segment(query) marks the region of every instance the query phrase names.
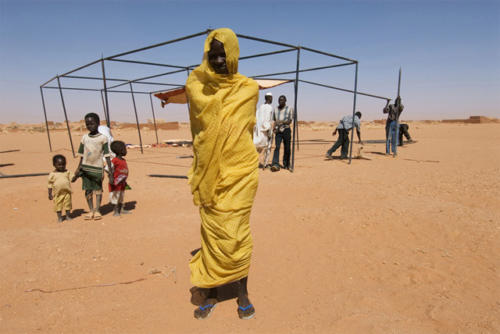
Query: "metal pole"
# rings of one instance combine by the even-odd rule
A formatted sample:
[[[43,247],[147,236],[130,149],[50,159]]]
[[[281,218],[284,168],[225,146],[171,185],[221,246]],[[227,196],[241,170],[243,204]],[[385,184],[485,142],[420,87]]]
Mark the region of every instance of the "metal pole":
[[[75,157],[75,153],[71,135],[70,127],[69,124],[63,96],[63,94],[60,83],[60,79],[58,75],[57,77],[57,83],[58,83],[61,100],[64,114],[68,133],[72,151],[73,157]]]
[[[109,124],[107,116],[107,113],[105,104],[104,100],[103,91],[101,90],[100,92],[102,104],[103,106],[103,110],[107,125],[108,124]]]
[[[349,151],[349,164],[351,164],[352,156],[352,149],[354,137],[354,129],[355,127],[354,120],[356,108],[357,87],[358,71],[358,64],[356,61],[355,70],[355,74],[354,93],[353,103],[352,124],[352,129],[350,146]]]
[[[130,87],[130,93],[131,93],[134,110],[136,121],[138,132],[140,144],[141,152],[143,155],[143,148],[142,139],[141,135],[139,122],[137,112],[136,106],[133,89],[132,84],[133,83],[129,83]]]
[[[153,119],[154,126],[156,138],[156,142],[158,146],[159,143],[157,131],[157,128],[154,109],[151,93],[149,96],[150,98],[151,108]]]
[[[291,171],[293,172],[294,171],[295,149],[296,140],[295,139],[296,135],[296,131],[298,127],[297,124],[297,105],[298,83],[299,76],[300,62],[300,48],[301,47],[297,48],[296,70],[295,74],[296,74],[294,89],[294,106],[293,125],[293,129],[292,150],[292,166]],[[298,150],[298,146],[297,144],[297,148]]]
[[[109,104],[107,92],[107,87],[105,71],[104,59],[102,58],[101,57],[102,72],[104,89],[105,101],[105,112],[107,116],[106,117],[106,121],[108,128],[111,128],[110,125]]]
[[[188,111],[188,115],[190,115],[190,109],[189,100],[187,99],[187,103],[186,103]],[[188,79],[190,74],[190,69],[188,68],[186,68]],[[187,95],[185,92],[186,96],[187,97]]]
[[[40,91],[41,95],[43,109],[45,121],[47,134],[48,138],[50,152],[52,152],[52,148],[50,136],[49,132],[49,128],[47,116],[45,104],[44,99],[43,91],[42,87],[40,87]]]
[[[400,115],[398,111],[396,118],[396,136],[395,140],[396,142],[395,147],[394,145],[395,150],[393,153],[394,158],[397,154],[397,149],[399,142],[399,117]],[[400,97],[400,93],[401,77],[401,68],[400,66],[399,73],[398,82],[398,86],[397,97]],[[399,110],[399,106],[400,102],[399,100],[398,108]]]

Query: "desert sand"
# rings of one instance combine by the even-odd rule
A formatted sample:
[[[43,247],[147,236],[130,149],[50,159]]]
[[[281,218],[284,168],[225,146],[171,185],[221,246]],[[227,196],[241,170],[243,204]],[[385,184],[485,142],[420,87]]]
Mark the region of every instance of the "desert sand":
[[[105,206],[103,221],[83,221],[82,213],[86,208],[80,180],[73,184],[75,219],[59,224],[46,193],[47,176],[0,179],[0,332],[5,333],[467,333],[500,333],[500,124],[410,122],[410,132],[417,143],[401,147],[397,159],[383,155],[385,144],[365,143],[363,151],[366,159],[352,161],[351,165],[339,160],[325,161],[324,153],[332,143],[332,124],[305,124],[300,127],[300,148],[296,153],[295,173],[261,171],[259,187],[251,219],[254,250],[249,280],[250,297],[257,310],[255,318],[247,321],[238,319],[235,299],[229,299],[220,303],[208,320],[193,319],[188,264],[192,251],[200,246],[199,217],[186,180],[150,178],[148,174],[186,175],[192,159],[178,157],[192,154],[190,147],[152,147],[144,150],[130,149],[127,158],[131,173],[129,180],[132,189],[126,193],[126,203],[133,213],[116,219]],[[52,133],[53,153],[49,152],[46,133],[37,130],[23,131],[12,129],[0,132],[0,151],[20,149],[16,152],[0,153],[0,172],[6,175],[51,172],[51,155],[62,152],[68,159],[68,168],[73,171],[78,161],[73,158],[64,128]],[[383,123],[362,123],[363,140],[384,139]],[[175,130],[159,130],[160,140],[191,138],[187,125]],[[114,138],[137,144],[137,133],[132,128],[114,129]],[[154,132],[143,128],[144,144],[155,143]],[[74,131],[73,141],[76,149],[82,132]]]

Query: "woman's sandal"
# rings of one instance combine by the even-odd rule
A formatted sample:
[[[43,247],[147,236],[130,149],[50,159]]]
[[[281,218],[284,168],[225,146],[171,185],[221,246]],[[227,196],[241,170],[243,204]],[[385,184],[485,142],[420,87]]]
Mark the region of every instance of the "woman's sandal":
[[[239,318],[242,319],[247,320],[253,318],[255,314],[255,309],[252,304],[250,304],[245,307],[240,306],[239,305],[237,310]]]
[[[94,214],[93,218],[94,220],[98,220],[102,219],[102,216],[100,212],[96,211]]]
[[[197,319],[207,319],[211,314],[215,308],[216,306],[215,302],[214,304],[208,304],[204,306],[199,306],[194,312],[194,317]]]

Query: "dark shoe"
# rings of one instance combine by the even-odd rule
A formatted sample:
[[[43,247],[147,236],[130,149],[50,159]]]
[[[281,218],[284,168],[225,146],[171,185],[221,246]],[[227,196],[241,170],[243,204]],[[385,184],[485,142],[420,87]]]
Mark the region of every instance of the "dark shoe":
[[[272,172],[276,172],[280,170],[280,167],[276,165],[272,165],[274,166],[271,166],[271,170]]]
[[[327,153],[326,152],[325,157],[327,160],[332,160],[333,158],[333,156]]]
[[[346,156],[340,156],[340,158],[341,160],[346,159],[348,159],[348,157]]]

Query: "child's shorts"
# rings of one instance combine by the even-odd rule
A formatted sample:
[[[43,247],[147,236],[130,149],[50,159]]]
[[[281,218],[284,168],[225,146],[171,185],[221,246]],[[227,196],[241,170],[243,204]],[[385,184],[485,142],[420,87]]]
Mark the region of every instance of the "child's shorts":
[[[110,203],[115,205],[119,203],[120,204],[122,204],[124,200],[124,195],[125,191],[123,190],[119,191],[113,191],[109,193],[109,197]]]
[[[63,193],[56,196],[54,196],[54,210],[55,212],[66,211],[70,211],[72,208],[72,200],[71,193]]]
[[[89,190],[94,191],[98,194],[102,193],[102,189],[103,173],[102,169],[97,169],[96,167],[95,171],[93,168],[91,171],[87,170],[82,170],[81,176],[82,178],[82,189],[85,190]]]

